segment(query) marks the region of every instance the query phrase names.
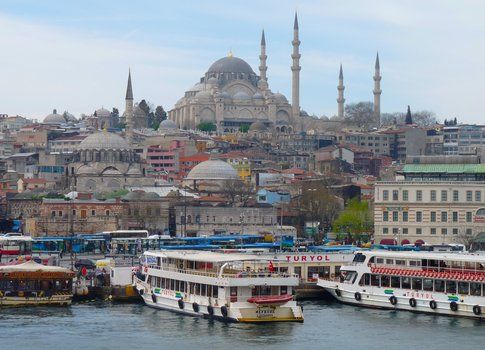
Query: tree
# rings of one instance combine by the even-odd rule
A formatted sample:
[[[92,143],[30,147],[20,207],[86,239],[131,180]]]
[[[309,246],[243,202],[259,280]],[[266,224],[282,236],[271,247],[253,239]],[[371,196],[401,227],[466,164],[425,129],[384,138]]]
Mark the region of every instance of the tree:
[[[202,122],[197,126],[198,130],[208,132],[212,132],[217,130],[217,128],[215,124],[211,122]]]
[[[432,111],[423,110],[421,111],[416,111],[412,113],[412,118],[413,124],[420,126],[428,126],[436,124],[439,122],[435,115]],[[408,113],[398,112],[391,113],[385,113],[381,114],[381,125],[385,126],[389,126],[397,124],[401,125],[405,124],[406,114]]]
[[[167,114],[162,106],[158,105],[155,109],[153,120],[151,127],[156,130],[157,130],[159,126],[162,121],[167,119]]]
[[[250,126],[246,124],[244,124],[239,127],[239,131],[243,133],[247,133],[249,130]]]
[[[373,217],[369,205],[366,201],[359,201],[356,197],[355,199],[350,200],[344,210],[340,214],[333,224],[333,231],[349,233],[354,240],[360,240],[363,234],[368,233],[373,229]]]
[[[145,115],[147,115],[147,117],[150,113],[150,107],[146,100],[144,99],[143,99],[139,102],[138,107],[144,111]]]
[[[242,204],[243,206],[247,204],[251,198],[255,193],[254,187],[250,184],[243,181],[239,179],[235,179],[233,180],[229,180],[224,182],[224,184],[220,186],[220,191],[229,201],[231,205],[238,203]]]
[[[345,120],[355,125],[360,128],[368,128],[372,125],[374,120],[373,118],[374,112],[373,103],[369,102],[360,102],[356,103],[350,103],[345,106]]]

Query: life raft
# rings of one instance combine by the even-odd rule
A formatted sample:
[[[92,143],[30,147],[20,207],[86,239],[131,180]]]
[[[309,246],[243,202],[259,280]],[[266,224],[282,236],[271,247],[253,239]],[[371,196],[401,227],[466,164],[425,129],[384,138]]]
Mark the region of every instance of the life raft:
[[[247,298],[247,302],[252,303],[259,304],[257,305],[266,304],[281,304],[293,300],[293,296],[291,295],[281,295],[277,296],[270,296],[252,297],[248,299]]]

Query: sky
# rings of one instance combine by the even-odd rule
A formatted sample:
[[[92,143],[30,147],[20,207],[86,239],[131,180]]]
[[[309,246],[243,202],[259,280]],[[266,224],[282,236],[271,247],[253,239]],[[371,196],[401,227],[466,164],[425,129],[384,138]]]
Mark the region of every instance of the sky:
[[[372,101],[373,80],[375,55],[379,51],[382,80],[381,112],[404,112],[409,104],[412,110],[432,110],[440,120],[457,117],[460,122],[485,124],[485,109],[481,102],[485,92],[485,2],[468,0],[347,1],[224,0],[133,1],[113,0],[55,1],[51,0],[0,0],[0,113],[24,116],[41,120],[55,108],[59,111],[68,111],[78,116],[82,113],[89,114],[102,107],[123,109],[128,70],[131,66],[135,101],[145,99],[169,111],[180,97],[201,78],[214,61],[227,55],[229,51],[248,62],[258,74],[261,29],[266,33],[268,74],[270,88],[291,98],[291,46],[294,11],[298,11],[301,47],[300,105],[308,114],[332,116],[337,113],[337,89],[339,64],[343,65],[346,102]]]

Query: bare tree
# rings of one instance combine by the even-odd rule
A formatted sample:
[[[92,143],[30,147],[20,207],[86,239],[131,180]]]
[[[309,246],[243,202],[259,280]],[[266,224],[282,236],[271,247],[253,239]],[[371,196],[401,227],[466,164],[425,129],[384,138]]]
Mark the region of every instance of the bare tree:
[[[413,124],[421,126],[428,126],[436,124],[439,122],[435,115],[432,111],[423,110],[419,111],[412,112],[412,118]],[[381,114],[381,125],[386,126],[397,125],[401,125],[405,124],[406,112],[394,112],[392,113],[385,113]]]
[[[372,125],[374,112],[373,103],[369,102],[360,102],[356,103],[350,103],[345,106],[345,120],[355,125],[360,128],[368,128]]]
[[[228,199],[231,205],[239,203],[246,206],[248,202],[255,193],[254,187],[250,184],[238,179],[233,180],[229,180],[224,182],[224,184],[220,186],[220,191],[222,195]]]

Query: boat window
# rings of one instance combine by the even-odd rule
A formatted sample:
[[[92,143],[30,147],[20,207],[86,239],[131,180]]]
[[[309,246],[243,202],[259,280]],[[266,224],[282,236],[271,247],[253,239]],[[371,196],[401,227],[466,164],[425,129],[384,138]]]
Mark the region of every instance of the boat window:
[[[413,278],[412,281],[412,289],[417,290],[421,290],[422,288],[422,279],[420,278]]]
[[[434,291],[437,292],[444,292],[445,288],[445,281],[443,280],[435,280],[434,283]]]
[[[481,294],[481,284],[479,283],[472,283],[474,282],[470,283],[470,295],[475,296],[480,296]]]
[[[365,261],[366,257],[365,255],[361,253],[357,253],[354,257],[353,262],[356,263],[360,263]]]
[[[405,260],[395,260],[395,264],[398,265],[406,265],[406,264]]]
[[[458,293],[461,294],[469,294],[469,283],[467,282],[458,282]]]
[[[218,298],[218,286],[212,286],[212,294],[214,298]]]
[[[426,291],[433,291],[433,280],[431,279],[423,279],[423,290]]]
[[[349,271],[346,275],[345,277],[345,281],[351,284],[353,284],[357,276],[357,272],[353,271]]]
[[[384,263],[384,259],[382,258],[376,258],[376,264],[383,264]]]
[[[388,288],[390,285],[390,276],[384,275],[382,276],[381,277],[381,287],[383,287]]]
[[[456,282],[454,281],[446,281],[446,293],[456,293]]]
[[[391,276],[391,287],[394,288],[400,288],[401,286],[400,287],[400,282],[401,278],[398,276]]]
[[[421,261],[410,260],[409,262],[409,266],[421,266]]]
[[[402,288],[405,289],[411,289],[411,279],[408,277],[403,277],[402,280]]]
[[[365,273],[361,278],[360,283],[359,281],[359,285],[364,286],[364,285],[366,286],[370,285],[370,275],[367,273]]]
[[[392,259],[386,259],[386,264],[389,265],[393,265],[394,264],[394,260]]]
[[[280,289],[280,295],[286,295],[288,293],[287,286],[281,286]]]
[[[205,284],[201,284],[201,290],[200,295],[205,296],[206,294],[206,286]]]
[[[377,275],[371,275],[371,286],[379,286],[380,284],[380,277]]]

